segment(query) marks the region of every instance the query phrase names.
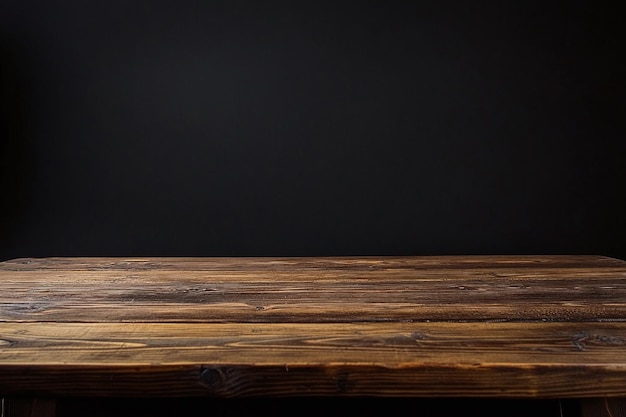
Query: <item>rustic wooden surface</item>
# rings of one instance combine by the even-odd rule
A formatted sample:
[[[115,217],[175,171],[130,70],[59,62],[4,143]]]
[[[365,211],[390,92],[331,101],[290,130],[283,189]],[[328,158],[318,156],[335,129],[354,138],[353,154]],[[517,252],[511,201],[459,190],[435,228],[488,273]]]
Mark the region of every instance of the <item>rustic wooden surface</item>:
[[[480,397],[517,398],[626,397],[626,262],[599,256],[451,256],[439,257],[230,258],[65,258],[19,259],[0,262],[0,395],[58,396],[282,397],[299,396]]]

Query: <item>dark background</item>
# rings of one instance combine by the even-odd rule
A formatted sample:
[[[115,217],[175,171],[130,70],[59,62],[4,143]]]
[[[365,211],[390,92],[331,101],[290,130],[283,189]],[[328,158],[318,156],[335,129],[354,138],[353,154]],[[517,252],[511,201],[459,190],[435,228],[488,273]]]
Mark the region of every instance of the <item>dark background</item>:
[[[259,1],[25,1],[0,1],[1,104],[0,149],[0,259],[27,256],[148,256],[524,254],[598,254],[626,258],[624,103],[624,26],[620,15],[602,2],[458,1],[263,2]]]
[[[603,2],[499,1],[284,1],[0,1],[0,260],[25,256],[216,256],[504,254],[599,254],[626,259],[626,172],[624,58],[625,31],[622,16]],[[284,403],[227,403],[195,404],[210,411],[245,413],[293,413]],[[563,403],[496,403],[508,415],[562,415]],[[447,415],[453,406],[463,411],[485,411],[483,401],[449,402],[431,404],[434,415]],[[78,405],[74,415],[107,410],[110,405],[90,399]],[[179,402],[137,402],[139,409],[178,410]],[[333,412],[329,403],[316,400],[300,403],[315,414]],[[349,405],[361,415],[375,415],[371,401]],[[409,401],[383,405],[396,409],[399,404],[424,411],[425,403]]]

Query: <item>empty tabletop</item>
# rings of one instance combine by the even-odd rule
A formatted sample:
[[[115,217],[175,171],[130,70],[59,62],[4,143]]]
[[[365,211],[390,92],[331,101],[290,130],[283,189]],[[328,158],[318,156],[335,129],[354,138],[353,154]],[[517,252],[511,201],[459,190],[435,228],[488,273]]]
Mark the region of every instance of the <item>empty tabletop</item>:
[[[561,398],[626,396],[626,261],[600,256],[552,256],[287,257],[141,258],[31,258],[0,261],[0,396],[72,396],[267,397],[318,396]]]

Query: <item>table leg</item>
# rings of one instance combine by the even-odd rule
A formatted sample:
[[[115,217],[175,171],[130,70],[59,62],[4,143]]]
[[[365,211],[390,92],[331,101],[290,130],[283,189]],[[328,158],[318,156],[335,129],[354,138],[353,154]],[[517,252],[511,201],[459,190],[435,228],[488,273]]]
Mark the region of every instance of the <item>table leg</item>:
[[[1,417],[56,417],[56,400],[51,398],[19,398],[11,397],[9,398],[2,398],[1,403]]]
[[[626,417],[626,398],[593,398],[591,399],[584,399],[580,400],[580,417]]]

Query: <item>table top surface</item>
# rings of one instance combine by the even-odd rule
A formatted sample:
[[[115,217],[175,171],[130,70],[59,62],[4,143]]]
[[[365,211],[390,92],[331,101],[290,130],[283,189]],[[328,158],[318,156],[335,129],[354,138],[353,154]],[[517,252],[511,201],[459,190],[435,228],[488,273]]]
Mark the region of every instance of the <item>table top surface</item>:
[[[383,396],[549,398],[608,396],[626,396],[626,261],[600,256],[534,256],[262,257],[182,258],[34,258],[0,261],[0,392],[11,395],[284,397],[289,396]]]

